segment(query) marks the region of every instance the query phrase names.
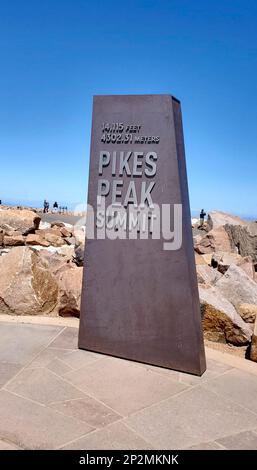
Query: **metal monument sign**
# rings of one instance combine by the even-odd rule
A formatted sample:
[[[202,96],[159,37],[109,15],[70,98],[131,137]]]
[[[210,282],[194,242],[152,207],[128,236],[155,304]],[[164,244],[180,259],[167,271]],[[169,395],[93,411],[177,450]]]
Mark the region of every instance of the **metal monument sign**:
[[[193,246],[180,104],[178,100],[169,95],[137,95],[133,96],[94,96],[88,199],[87,222],[86,227],[87,235],[79,336],[79,348],[200,375],[206,370],[198,291]]]

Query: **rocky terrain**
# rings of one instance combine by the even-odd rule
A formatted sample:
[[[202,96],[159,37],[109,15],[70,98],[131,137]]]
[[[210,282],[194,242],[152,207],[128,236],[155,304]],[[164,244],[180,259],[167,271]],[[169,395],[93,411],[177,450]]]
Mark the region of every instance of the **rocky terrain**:
[[[207,340],[239,346],[248,346],[246,355],[251,359],[257,362],[257,233],[257,223],[244,221],[237,217],[222,212],[214,211],[208,215],[207,221],[201,229],[197,220],[192,225],[199,292],[203,322],[204,335]]]
[[[79,316],[85,234],[84,227],[75,227],[57,220],[50,223],[42,223],[40,215],[34,210],[7,208],[0,208],[0,313],[23,315],[44,315]]]
[[[0,214],[0,313],[16,315],[26,315],[79,316],[82,275],[84,257],[85,229],[60,222],[57,215],[56,220],[50,223],[42,222],[40,213],[29,209],[1,207]],[[194,219],[192,225],[197,274],[205,340],[221,343],[246,350],[247,357],[257,362],[257,222],[250,223],[239,218],[222,212],[215,211],[210,213],[204,227],[199,227],[199,221]]]

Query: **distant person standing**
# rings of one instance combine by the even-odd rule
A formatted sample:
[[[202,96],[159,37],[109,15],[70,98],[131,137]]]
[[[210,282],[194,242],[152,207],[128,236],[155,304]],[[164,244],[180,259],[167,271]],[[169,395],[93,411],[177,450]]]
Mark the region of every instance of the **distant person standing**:
[[[53,206],[53,210],[56,214],[58,211],[58,203],[56,202],[54,202]]]
[[[49,203],[45,198],[44,203],[44,207],[43,212],[46,213],[48,212],[49,208]]]
[[[206,211],[205,213],[204,209],[201,209],[200,216],[200,227],[203,227],[204,223],[205,215],[206,217]]]

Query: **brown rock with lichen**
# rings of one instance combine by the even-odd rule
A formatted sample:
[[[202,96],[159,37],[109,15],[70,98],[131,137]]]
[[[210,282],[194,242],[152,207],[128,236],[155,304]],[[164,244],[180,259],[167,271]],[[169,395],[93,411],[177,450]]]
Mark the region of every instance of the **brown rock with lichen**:
[[[220,272],[206,264],[201,264],[196,266],[197,275],[197,279],[199,284],[207,284],[212,285],[216,283],[222,276]]]
[[[255,362],[257,362],[257,318],[256,316],[255,322],[253,334],[250,349],[250,359]]]
[[[65,237],[71,237],[72,235],[72,230],[67,229],[66,227],[62,227],[60,230],[62,236]]]
[[[3,230],[0,229],[0,246],[3,246],[4,237],[4,233]]]
[[[50,243],[41,236],[36,234],[29,234],[26,238],[26,244],[29,245],[35,246],[37,245],[41,246],[46,247],[50,246]]]
[[[257,305],[252,304],[248,303],[244,303],[239,305],[238,304],[237,311],[243,320],[248,323],[254,323],[257,316]]]
[[[0,313],[24,315],[51,314],[57,304],[58,292],[58,285],[56,280],[49,270],[47,265],[38,253],[26,246],[12,248],[5,256],[0,258],[0,270],[1,274],[0,281]]]
[[[60,316],[79,316],[82,284],[83,268],[81,267],[77,267],[65,271],[60,275],[59,282],[59,293],[58,308],[58,312]]]
[[[228,252],[232,252],[236,250],[236,248],[232,246],[228,234],[223,226],[213,229],[204,236],[199,242],[195,244],[195,251],[200,254],[206,254],[215,252],[220,251]]]
[[[205,260],[202,255],[201,255],[197,253],[195,253],[195,262],[196,266],[201,265],[205,265],[207,264]]]
[[[44,234],[44,238],[51,246],[58,247],[59,247],[66,243],[65,242],[62,237],[54,233],[47,232]]]
[[[206,288],[199,286],[199,291],[202,315],[203,315],[203,324],[204,336],[209,340],[221,342],[228,342],[237,345],[247,344],[250,340],[252,335],[252,330],[249,324],[245,323],[239,315],[232,304],[218,291],[216,287],[212,287]]]
[[[0,211],[0,228],[3,228],[3,226],[8,226],[15,230],[20,230],[22,233],[32,227],[38,230],[41,219],[37,213],[31,210],[23,209],[6,209]]]
[[[3,242],[4,246],[19,246],[24,245],[24,237],[21,235],[8,235],[10,236],[4,235]]]

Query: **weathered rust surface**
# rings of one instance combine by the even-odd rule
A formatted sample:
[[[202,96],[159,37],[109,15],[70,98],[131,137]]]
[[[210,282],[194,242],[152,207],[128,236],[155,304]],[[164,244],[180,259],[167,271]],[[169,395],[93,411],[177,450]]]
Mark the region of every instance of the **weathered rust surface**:
[[[173,251],[163,251],[163,239],[133,240],[128,239],[124,240],[95,239],[87,240],[86,247],[79,338],[79,347],[84,349],[200,375],[204,372],[206,368],[202,333],[199,300],[193,248],[187,180],[180,103],[170,95],[144,95],[140,96],[94,96],[88,199],[88,203],[96,210],[98,178],[105,178],[112,184],[115,179],[123,180],[122,194],[125,194],[130,181],[134,179],[136,189],[139,194],[142,182],[151,180],[143,174],[142,177],[112,175],[111,163],[103,169],[103,175],[99,176],[99,156],[101,151],[133,151],[146,152],[153,151],[158,154],[157,170],[153,179],[155,183],[151,196],[155,204],[183,204],[183,241],[180,249]],[[103,123],[121,123],[141,126],[137,136],[159,136],[159,142],[148,143],[122,142],[106,143],[101,141]],[[106,204],[111,204],[112,190],[106,197]]]

